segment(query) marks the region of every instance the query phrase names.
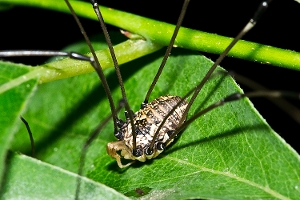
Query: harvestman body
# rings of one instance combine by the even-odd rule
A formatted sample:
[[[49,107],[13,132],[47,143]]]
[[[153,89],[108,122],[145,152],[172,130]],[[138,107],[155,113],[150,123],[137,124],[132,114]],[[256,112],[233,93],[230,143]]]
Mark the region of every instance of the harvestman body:
[[[108,143],[107,147],[107,151],[109,155],[117,160],[119,167],[124,167],[128,166],[133,163],[131,162],[125,165],[122,165],[121,158],[132,160],[137,160],[144,163],[148,159],[152,159],[158,156],[174,139],[168,141],[169,137],[175,132],[177,128],[181,126],[182,124],[181,120],[184,115],[187,105],[186,101],[181,102],[179,106],[177,105],[182,99],[177,96],[162,96],[149,103],[143,108],[138,111],[134,114],[134,120],[136,136],[136,148],[138,152],[136,157],[132,153],[133,147],[133,143],[132,128],[129,122],[130,118],[127,118],[127,122],[122,122],[120,129],[116,135],[116,136],[119,141]],[[159,132],[158,136],[154,137],[157,130],[165,117],[171,112],[174,107],[175,109],[167,119],[166,122],[163,126]],[[145,153],[148,149],[153,139],[155,140],[153,151],[149,156]],[[120,154],[116,153],[121,150]]]

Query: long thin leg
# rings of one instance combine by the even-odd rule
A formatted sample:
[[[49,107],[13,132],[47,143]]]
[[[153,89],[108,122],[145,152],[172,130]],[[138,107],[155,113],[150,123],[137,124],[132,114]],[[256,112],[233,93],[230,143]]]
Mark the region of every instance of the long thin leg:
[[[111,113],[115,113],[115,107],[114,102],[112,98],[111,92],[105,77],[102,70],[100,63],[95,53],[95,51],[80,21],[68,0],[65,0],[65,1],[75,20],[80,29],[80,30],[84,37],[90,49],[92,54],[95,61],[93,66],[99,77],[101,81],[107,96],[107,98],[108,98],[111,110]],[[117,131],[117,122],[118,120],[116,114],[114,117],[113,115],[114,127],[115,131]]]
[[[290,103],[284,99],[282,98],[269,98],[267,97],[269,101],[270,101],[274,104],[279,108],[289,115],[293,120],[299,124],[300,124],[300,110],[295,106]],[[256,82],[255,82],[248,78],[236,73],[230,73],[234,78],[236,81],[244,85],[245,85],[255,91],[261,90],[262,91],[268,91],[268,89],[262,85]]]
[[[15,50],[13,51],[0,51],[0,57],[15,57],[34,56],[42,56],[46,57],[57,56],[63,56],[71,58],[78,60],[86,61],[90,62],[93,67],[94,67],[93,65],[94,59],[85,55],[74,52],[53,51],[35,50]]]
[[[104,119],[104,121],[99,124],[88,138],[84,144],[82,148],[80,159],[79,167],[78,171],[78,175],[76,187],[75,199],[78,199],[79,197],[81,181],[81,176],[83,171],[85,160],[86,155],[88,148],[90,145],[97,137],[101,131],[105,126],[112,118],[115,115],[125,106],[125,101],[123,100],[122,99],[119,103],[119,105],[115,111],[117,113],[113,113]]]
[[[125,114],[130,120],[131,125],[132,129],[133,141],[133,153],[134,155],[139,156],[140,152],[137,151],[136,146],[136,135],[135,126],[133,120],[133,113],[127,100],[127,97],[124,86],[121,73],[119,67],[119,66],[114,50],[112,43],[105,24],[101,13],[98,5],[97,0],[90,0],[91,3],[95,12],[105,37],[105,39],[109,48],[110,52],[115,68],[119,83],[120,88],[122,93],[122,97],[125,103]],[[115,128],[115,136],[118,137],[118,132]]]
[[[300,100],[300,93],[281,91],[255,91],[247,93],[243,94],[239,93],[234,93],[215,103],[209,106],[203,110],[197,113],[183,124],[183,125],[174,132],[165,143],[166,145],[176,137],[180,132],[181,131],[188,126],[198,118],[208,112],[227,103],[232,101],[236,101],[246,97],[251,98],[261,97],[270,98],[291,98]]]
[[[35,157],[35,148],[33,135],[31,131],[30,127],[27,121],[21,116],[20,117],[20,118],[25,125],[27,130],[28,131],[30,140],[31,146],[32,155],[30,156]]]
[[[161,64],[149,89],[147,93],[144,101],[141,106],[141,108],[144,108],[148,102],[151,94],[162,72],[168,58],[170,54],[174,44],[175,40],[180,28],[186,12],[189,2],[189,0],[185,0],[181,10],[180,15],[177,22],[176,26],[171,39],[164,56]]]

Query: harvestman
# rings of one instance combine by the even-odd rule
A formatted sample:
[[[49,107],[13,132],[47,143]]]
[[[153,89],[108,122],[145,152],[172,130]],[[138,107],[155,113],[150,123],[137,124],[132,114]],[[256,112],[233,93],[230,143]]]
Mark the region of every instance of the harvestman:
[[[187,114],[191,106],[205,83],[210,77],[216,67],[239,39],[255,25],[257,20],[267,7],[268,2],[263,2],[251,20],[224,52],[212,67],[200,83],[184,97],[182,98],[175,96],[163,96],[156,99],[149,103],[148,100],[153,89],[163,69],[165,63],[173,45],[178,31],[184,16],[189,1],[185,1],[183,8],[169,46],[166,52],[165,56],[154,80],[139,111],[133,114],[128,105],[126,109],[126,122],[118,119],[117,124],[119,130],[115,131],[115,135],[119,141],[116,142],[112,142],[107,145],[107,151],[109,155],[117,160],[118,165],[122,168],[130,165],[137,160],[142,162],[157,157],[160,153],[164,151],[167,146],[171,144],[178,133],[197,118],[207,112],[230,101],[234,101],[242,98],[246,96],[249,97],[264,96],[271,97],[288,96],[288,94],[277,92],[258,92],[250,93],[246,95],[238,93],[230,95],[205,109],[186,121]],[[123,165],[121,159],[134,160],[127,164]],[[185,98],[193,93],[190,102],[186,102]],[[123,96],[126,104],[126,97],[125,90],[122,88]],[[98,16],[99,20],[103,22],[99,11]],[[98,8],[97,3],[94,3],[94,8]],[[119,80],[121,86],[123,82]],[[105,27],[102,23],[101,27]],[[107,33],[106,29],[103,33]]]
[[[216,67],[240,38],[254,26],[268,5],[268,2],[263,2],[253,17],[249,22],[218,59],[210,69],[206,75],[195,88],[182,98],[177,96],[162,96],[148,103],[148,100],[169,55],[185,13],[189,1],[185,1],[173,35],[170,44],[167,49],[165,56],[153,82],[150,87],[139,111],[134,113],[130,110],[121,78],[116,59],[111,47],[110,47],[115,66],[118,76],[124,102],[126,109],[125,115],[126,117],[126,123],[118,118],[115,123],[118,127],[117,129],[115,125],[115,135],[119,141],[108,143],[107,148],[107,153],[117,160],[117,164],[121,168],[129,166],[137,160],[143,162],[156,157],[165,150],[165,148],[173,142],[175,137],[187,126],[200,116],[215,108],[220,106],[228,102],[238,100],[245,97],[275,97],[290,96],[297,98],[298,94],[285,92],[272,92],[268,91],[254,92],[246,94],[236,93],[230,95],[197,113],[191,118],[186,120],[187,114],[190,108],[206,81],[208,81]],[[81,164],[79,174],[81,174],[86,150],[92,140],[100,131],[107,121],[103,121],[90,137],[83,148],[81,159]],[[109,37],[105,28],[104,22],[98,8],[98,4],[94,2],[93,6],[96,12],[109,44],[110,45]],[[80,180],[79,178],[75,197],[79,197]],[[122,159],[133,160],[124,165]],[[185,99],[192,94],[189,104]],[[111,112],[113,119],[116,112],[116,110]],[[76,20],[76,14],[73,15]]]
[[[110,143],[108,146],[108,153],[117,160],[119,167],[125,167],[133,163],[131,162],[126,165],[122,165],[120,154],[116,153],[121,150],[121,156],[126,159],[137,160],[144,162],[145,161],[156,157],[171,143],[181,130],[199,116],[220,105],[226,102],[237,100],[244,97],[245,95],[237,93],[229,96],[223,100],[202,111],[187,121],[185,123],[186,116],[190,106],[193,104],[193,96],[189,104],[185,100],[186,96],[182,98],[173,96],[169,96],[161,97],[148,104],[148,96],[142,105],[142,110],[134,114],[130,110],[126,101],[126,97],[123,96],[127,112],[127,121],[125,122],[118,119],[115,119],[115,127],[118,126],[121,130],[116,131],[116,135],[119,140],[118,142]],[[93,59],[79,54],[73,53],[75,54],[68,54],[69,57],[75,57],[78,59],[90,61],[98,73],[100,77],[102,76],[98,66],[94,63]],[[214,68],[212,69],[196,88],[189,93],[189,94],[193,93],[195,98],[198,94],[202,86],[209,78]],[[245,96],[249,97],[256,96],[281,96],[286,94],[281,93],[266,92],[262,93],[250,93]],[[133,123],[140,126],[135,130],[137,139],[135,145],[132,138],[131,128]],[[158,114],[165,108],[167,111],[160,116]],[[119,109],[112,109],[112,113],[116,114]],[[169,121],[168,125],[164,125],[165,121]],[[219,62],[218,60],[214,66],[218,66]],[[153,116],[153,112],[157,112],[156,114],[156,117]],[[227,54],[225,53],[220,57],[224,57]],[[105,83],[105,78],[100,80]],[[172,106],[168,106],[167,104],[173,104]],[[127,142],[124,142],[124,138],[126,138]],[[145,127],[144,123],[149,125]],[[112,115],[114,119],[116,115]],[[139,115],[139,119],[135,118]],[[156,124],[154,127],[152,123]],[[178,26],[180,28],[180,22]],[[31,54],[33,52],[27,52]],[[255,17],[254,24],[256,21]],[[151,91],[149,93],[150,96]]]
[[[25,56],[37,54],[42,54],[45,56],[53,56],[55,55],[68,56],[75,59],[84,60],[91,62],[98,73],[102,83],[105,85],[105,89],[110,101],[111,111],[113,113],[112,118],[114,118],[115,130],[115,135],[120,141],[109,143],[107,147],[108,154],[117,159],[118,167],[126,167],[133,163],[132,161],[124,166],[121,162],[121,157],[131,160],[137,160],[142,162],[156,157],[172,142],[179,132],[195,119],[212,108],[210,108],[200,113],[191,119],[184,123],[190,107],[204,84],[209,78],[216,67],[234,44],[244,34],[252,28],[262,13],[261,8],[256,14],[256,15],[241,34],[228,49],[227,52],[222,54],[220,59],[213,66],[204,79],[195,90],[188,94],[195,92],[189,103],[184,100],[188,95],[183,98],[171,96],[160,97],[148,104],[148,100],[156,82],[161,72],[166,61],[165,59],[157,76],[148,92],[144,102],[141,107],[142,109],[133,115],[130,110],[129,105],[124,100],[126,107],[127,119],[126,123],[116,117],[116,109],[112,100],[105,78],[97,63],[100,62],[94,62],[92,58],[86,57],[79,54],[73,53],[70,54],[61,52],[41,51],[37,51],[35,54],[33,51],[11,52],[1,56]],[[234,94],[217,103],[214,107],[229,101],[236,100],[244,97],[244,95]],[[171,43],[165,55],[169,55],[175,39],[178,29],[171,40]],[[187,3],[183,8],[183,11],[178,22],[177,26],[179,28],[184,17],[184,13],[187,7]],[[270,93],[259,94],[255,93],[254,96],[276,96],[279,94]],[[118,70],[118,65],[115,57],[114,60],[117,72]],[[124,99],[126,99],[125,89],[122,89]],[[137,135],[132,134],[132,127],[137,128],[134,131]],[[122,79],[119,79],[120,85],[122,85]],[[132,126],[133,122],[137,127]],[[121,154],[116,153],[121,150]],[[120,71],[119,74],[119,78],[121,78]],[[251,97],[252,93],[247,96]],[[94,53],[93,49],[90,50]]]

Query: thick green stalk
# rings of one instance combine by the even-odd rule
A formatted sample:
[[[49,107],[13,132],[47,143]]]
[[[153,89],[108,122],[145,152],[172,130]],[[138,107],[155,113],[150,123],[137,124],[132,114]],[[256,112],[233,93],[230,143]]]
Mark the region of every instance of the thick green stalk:
[[[161,22],[117,10],[104,7],[100,7],[106,23],[116,26],[120,28],[140,35],[158,44],[166,46],[168,44],[174,29],[174,25]],[[233,57],[282,67],[296,70],[300,70],[300,54],[297,52],[277,48],[261,44],[244,41],[239,41],[235,47],[230,51],[229,56]],[[189,29],[185,28],[181,28],[175,43],[175,45],[184,48],[218,54],[222,52],[232,39],[214,34]],[[10,4],[36,7],[69,13],[69,11],[63,1],[43,0],[44,1],[34,0],[2,0],[0,4]],[[93,12],[89,3],[76,1],[72,1],[72,4],[78,15],[90,19],[96,20],[96,17]]]

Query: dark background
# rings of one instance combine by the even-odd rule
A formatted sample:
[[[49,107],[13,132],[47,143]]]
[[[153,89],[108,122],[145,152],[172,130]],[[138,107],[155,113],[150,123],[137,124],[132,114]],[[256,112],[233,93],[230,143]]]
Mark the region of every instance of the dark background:
[[[0,13],[1,24],[0,39],[0,50],[27,49],[50,50],[59,50],[68,44],[83,39],[71,16],[49,11],[30,8],[16,8]],[[246,23],[252,15],[257,7],[260,1],[253,0],[235,1],[226,2],[222,0],[216,1],[202,1],[192,0],[188,9],[187,15],[183,23],[183,26],[208,32],[215,33],[226,36],[234,37]],[[251,41],[300,52],[300,43],[298,38],[300,35],[299,25],[300,15],[300,5],[296,2],[292,0],[274,0],[269,9],[258,23],[256,27],[247,34],[243,39]],[[298,72],[231,58],[226,58],[221,65],[228,70],[233,70],[246,76],[258,82],[271,89],[282,90],[296,91],[300,92],[300,73]],[[175,24],[181,8],[182,1],[121,1],[107,0],[100,3],[103,5],[155,19],[164,21]],[[291,118],[264,99],[256,99],[252,101],[271,126],[291,145],[299,152],[300,149],[296,138],[300,132],[300,128],[299,124],[295,123]],[[88,34],[91,35],[101,32],[97,22],[93,22],[88,20],[82,20]],[[45,58],[15,58],[14,61],[33,65],[36,65],[44,62]],[[214,61],[218,56],[205,53]],[[300,103],[296,100],[291,101],[300,109]],[[116,29],[111,26],[110,29]]]

